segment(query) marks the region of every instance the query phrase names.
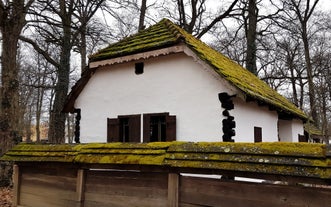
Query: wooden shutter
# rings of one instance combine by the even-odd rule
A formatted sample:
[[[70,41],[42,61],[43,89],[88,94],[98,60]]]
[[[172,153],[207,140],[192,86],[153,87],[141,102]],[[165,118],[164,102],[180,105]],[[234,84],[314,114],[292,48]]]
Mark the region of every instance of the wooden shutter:
[[[143,142],[150,142],[150,118],[151,114],[144,114],[143,117]]]
[[[151,114],[144,114],[143,117],[143,142],[149,142],[151,141],[150,128],[151,127],[150,124],[151,116],[164,116],[166,121],[166,141],[175,141],[176,139],[176,117],[175,115],[171,115],[170,117],[169,113],[155,113]]]
[[[175,141],[176,139],[176,116],[174,115],[170,115],[172,116],[167,115],[166,118],[166,126],[167,124],[166,133],[166,141]]]
[[[308,140],[305,135],[302,135],[298,134],[298,138],[299,142],[308,142]]]
[[[129,142],[140,142],[141,123],[141,115],[131,115],[127,117],[129,118]]]
[[[107,120],[107,142],[120,142],[119,137],[119,119],[115,118],[110,119],[109,117]]]
[[[262,128],[260,127],[254,127],[254,142],[262,142]]]

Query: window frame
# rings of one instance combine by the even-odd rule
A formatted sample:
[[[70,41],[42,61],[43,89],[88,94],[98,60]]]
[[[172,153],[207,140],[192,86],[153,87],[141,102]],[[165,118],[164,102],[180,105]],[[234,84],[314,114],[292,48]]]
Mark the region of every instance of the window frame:
[[[160,140],[163,141],[175,141],[176,139],[176,116],[174,115],[169,115],[168,111],[163,113],[149,113],[143,114],[143,142],[152,142],[151,139],[151,135],[150,131],[151,127],[151,117],[160,117],[164,116],[165,118],[165,122],[166,128],[165,133],[165,140]]]
[[[139,114],[134,114],[132,115],[121,115],[116,118],[107,118],[107,142],[140,142],[141,132],[141,115]],[[124,133],[123,132],[123,128],[122,124],[124,119],[127,119],[128,129],[128,133],[127,137],[123,137]]]

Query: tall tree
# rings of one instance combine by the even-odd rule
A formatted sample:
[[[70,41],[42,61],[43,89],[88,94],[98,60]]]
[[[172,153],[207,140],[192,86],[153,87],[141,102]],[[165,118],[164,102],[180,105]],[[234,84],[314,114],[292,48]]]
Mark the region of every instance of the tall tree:
[[[2,70],[1,79],[1,86],[0,97],[1,101],[0,108],[0,142],[1,150],[0,154],[5,152],[13,146],[20,138],[19,120],[17,112],[19,108],[19,83],[18,78],[19,70],[17,66],[17,54],[19,37],[26,23],[26,15],[28,10],[34,1],[35,0],[30,0],[26,1],[22,0],[14,0],[12,1],[0,1],[0,27],[2,38],[2,46],[1,66]]]
[[[86,68],[87,59],[87,36],[90,35],[91,31],[91,27],[89,27],[89,23],[91,19],[95,14],[97,10],[101,7],[105,0],[79,0],[75,2],[76,4],[75,8],[76,8],[73,14],[78,21],[75,23],[78,24],[74,26],[74,30],[76,28],[79,34],[79,38],[76,39],[76,43],[78,51],[81,57],[81,72],[83,73]]]
[[[316,97],[314,84],[313,77],[313,69],[311,61],[310,47],[309,42],[309,21],[312,16],[313,13],[319,0],[310,0],[302,1],[294,0],[290,0],[288,3],[290,7],[294,9],[295,15],[295,19],[298,19],[299,24],[300,28],[300,33],[304,47],[305,60],[306,64],[307,77],[309,90],[308,91],[310,107],[311,115],[312,119],[317,123],[318,123],[318,117],[315,102]]]
[[[39,35],[39,39],[34,40],[21,35],[21,39],[26,42],[31,44],[36,51],[43,55],[44,58],[56,68],[57,80],[54,91],[54,99],[51,112],[50,113],[50,122],[49,127],[48,140],[53,143],[61,143],[65,142],[65,124],[66,116],[62,111],[69,87],[70,63],[71,53],[75,44],[76,45],[82,44],[78,39],[79,36],[84,36],[84,41],[85,43],[86,26],[91,18],[104,0],[88,1],[60,0],[56,1],[46,0],[44,1],[39,1],[38,10],[34,11],[35,20],[31,22],[31,24]],[[86,57],[86,44],[83,43],[83,47],[80,47],[79,51]],[[48,44],[40,44],[41,41]]]
[[[248,10],[247,21],[245,29],[246,31],[246,38],[247,44],[246,42],[247,47],[246,52],[246,68],[250,71],[255,74],[257,74],[256,58],[256,54],[257,50],[256,47],[257,31],[258,11],[256,0],[248,0]]]
[[[139,22],[138,29],[139,31],[144,29],[145,27],[145,19],[147,7],[147,0],[141,0],[141,5],[140,9]]]

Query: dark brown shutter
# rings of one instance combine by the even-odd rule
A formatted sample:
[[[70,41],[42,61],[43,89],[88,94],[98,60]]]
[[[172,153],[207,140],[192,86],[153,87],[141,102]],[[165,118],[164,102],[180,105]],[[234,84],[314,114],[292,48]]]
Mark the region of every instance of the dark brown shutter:
[[[254,142],[262,142],[262,128],[260,127],[254,127]]]
[[[166,123],[167,127],[166,132],[166,141],[176,141],[176,116],[174,115],[171,116],[167,115],[166,118]]]
[[[132,142],[140,142],[141,123],[141,115],[130,115],[129,118],[129,141]]]
[[[150,118],[151,114],[143,114],[143,142],[150,142]]]
[[[107,120],[107,142],[117,142],[121,141],[119,139],[119,119],[115,118],[110,119],[109,117]]]
[[[298,138],[299,142],[308,142],[308,140],[305,135],[302,135],[298,134]]]

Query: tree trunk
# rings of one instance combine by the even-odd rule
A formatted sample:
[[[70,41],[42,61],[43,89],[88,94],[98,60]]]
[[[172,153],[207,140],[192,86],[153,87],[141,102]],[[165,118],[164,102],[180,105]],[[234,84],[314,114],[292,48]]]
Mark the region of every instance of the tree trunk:
[[[139,23],[138,27],[138,31],[143,30],[145,27],[144,23],[145,19],[145,17],[147,6],[147,0],[142,0],[140,11]]]
[[[246,60],[246,68],[250,71],[255,74],[257,74],[256,57],[256,40],[257,32],[256,34],[257,23],[257,19],[258,11],[256,3],[256,0],[249,0],[248,9],[248,24],[246,42],[247,40]]]
[[[65,115],[62,111],[67,94],[69,86],[70,62],[70,55],[72,47],[71,40],[71,22],[72,6],[67,8],[65,0],[61,0],[60,2],[61,18],[62,16],[63,35],[61,43],[60,65],[57,70],[58,75],[58,79],[55,88],[55,94],[53,106],[50,116],[49,138],[49,142],[54,143],[65,143]]]
[[[302,27],[302,39],[304,46],[304,50],[306,66],[307,76],[308,85],[309,89],[308,93],[310,106],[311,114],[313,120],[316,124],[318,123],[318,119],[316,106],[315,99],[315,89],[313,81],[313,72],[310,55],[308,38],[307,31],[307,27],[305,23],[301,23],[303,24]]]
[[[81,73],[82,75],[85,70],[87,65],[86,61],[87,63],[87,57],[86,59],[87,53],[86,36],[86,25],[83,25],[81,29],[81,43],[80,47],[81,63]]]
[[[2,86],[0,92],[0,97],[1,101],[0,108],[0,154],[4,153],[10,149],[14,144],[21,140],[21,135],[19,124],[19,88],[17,60],[18,42],[19,36],[26,22],[25,21],[26,10],[28,6],[24,5],[24,1],[17,0],[11,2],[10,5],[5,5],[1,0],[0,7],[0,27],[2,36],[2,40],[1,73],[2,71],[1,80]],[[28,1],[29,5],[31,5],[32,1]]]
[[[18,91],[19,87],[18,74],[18,70],[16,62],[18,39],[17,31],[13,31],[15,28],[10,29],[8,24],[2,31],[2,74],[1,78],[2,86],[1,90],[0,129],[0,137],[1,153],[4,153],[12,147],[16,143],[20,140],[20,133],[18,124],[19,122],[18,118],[19,116],[18,112],[19,110],[19,95]]]

